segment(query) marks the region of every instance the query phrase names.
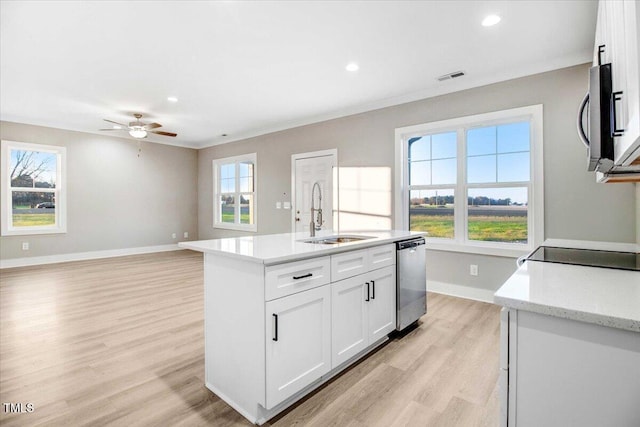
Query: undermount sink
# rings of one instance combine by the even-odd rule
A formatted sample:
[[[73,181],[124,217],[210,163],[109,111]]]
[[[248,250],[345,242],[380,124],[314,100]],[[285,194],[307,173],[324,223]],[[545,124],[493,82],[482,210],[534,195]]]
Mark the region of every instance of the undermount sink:
[[[303,243],[320,244],[334,244],[354,242],[364,240],[375,238],[368,236],[344,235],[335,235],[331,236],[318,237],[309,239],[302,240]]]

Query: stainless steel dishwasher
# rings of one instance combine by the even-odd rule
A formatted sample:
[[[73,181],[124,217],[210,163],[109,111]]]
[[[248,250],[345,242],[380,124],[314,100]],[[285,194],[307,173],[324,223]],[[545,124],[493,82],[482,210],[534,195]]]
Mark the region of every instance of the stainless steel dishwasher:
[[[426,313],[426,264],[425,239],[421,237],[413,239],[402,241],[396,243],[397,255],[397,317],[396,330],[400,331],[416,321]]]

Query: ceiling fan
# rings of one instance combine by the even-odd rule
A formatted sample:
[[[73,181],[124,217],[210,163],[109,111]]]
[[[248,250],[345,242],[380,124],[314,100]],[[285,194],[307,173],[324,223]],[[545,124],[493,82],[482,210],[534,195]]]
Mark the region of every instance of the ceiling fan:
[[[151,133],[165,136],[176,137],[176,133],[153,130],[161,127],[162,125],[158,123],[152,123],[146,124],[140,121],[142,114],[135,113],[134,116],[136,121],[131,122],[127,125],[106,119],[104,121],[115,124],[114,128],[102,129],[98,129],[101,131],[128,130],[130,136],[139,139],[146,138],[148,133]]]

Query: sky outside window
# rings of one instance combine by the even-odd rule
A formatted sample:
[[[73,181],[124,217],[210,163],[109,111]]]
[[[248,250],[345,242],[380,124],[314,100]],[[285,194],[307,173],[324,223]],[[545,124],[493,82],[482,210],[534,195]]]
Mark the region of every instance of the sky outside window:
[[[530,127],[528,122],[518,122],[503,125],[469,129],[467,133],[467,182],[474,183],[517,182],[530,180]]]
[[[12,183],[12,187],[38,187],[55,188],[57,171],[57,154],[53,153],[21,150],[11,150],[11,156],[10,167]],[[18,179],[21,175],[31,179]]]

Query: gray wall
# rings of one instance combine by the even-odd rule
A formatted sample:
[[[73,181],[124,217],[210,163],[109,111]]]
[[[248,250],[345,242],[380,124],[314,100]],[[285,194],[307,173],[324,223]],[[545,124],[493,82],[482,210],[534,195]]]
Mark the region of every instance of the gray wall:
[[[2,237],[0,247],[2,259],[30,257],[115,249],[123,249],[176,243],[182,239],[183,232],[188,231],[191,238],[196,238],[197,228],[197,150],[145,142],[141,142],[142,152],[138,158],[138,143],[130,139],[90,134],[8,122],[0,122],[0,137],[5,140],[62,146],[67,147],[67,233],[61,234]],[[21,242],[30,242],[30,251],[21,251]],[[176,240],[171,237],[172,233],[178,234]]]
[[[636,237],[636,243],[640,245],[640,183],[636,183]]]
[[[205,239],[242,234],[212,228],[212,159],[253,152],[258,154],[258,234],[290,232],[290,210],[275,210],[275,202],[284,200],[283,193],[290,194],[291,181],[291,154],[337,147],[339,167],[384,167],[394,171],[394,130],[399,127],[536,104],[544,104],[545,237],[551,238],[576,239],[621,242],[636,242],[636,208],[634,184],[596,184],[594,175],[586,171],[585,151],[577,136],[575,126],[578,105],[587,88],[588,65],[581,65],[369,112],[296,128],[202,150],[198,154],[198,226],[200,239]],[[515,269],[515,259],[435,251],[428,251],[428,273],[431,280],[495,290]],[[468,274],[469,263],[479,264],[479,277],[473,277]]]

